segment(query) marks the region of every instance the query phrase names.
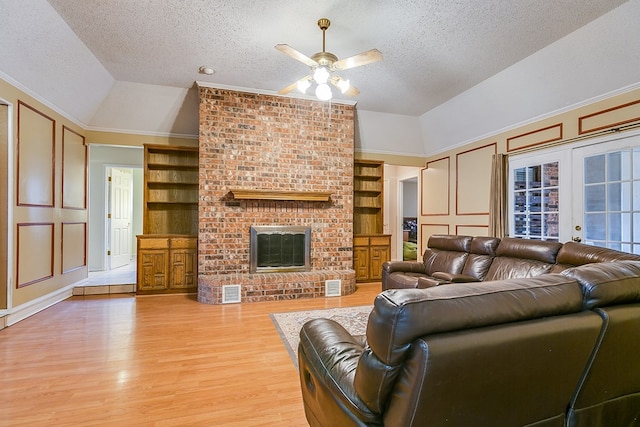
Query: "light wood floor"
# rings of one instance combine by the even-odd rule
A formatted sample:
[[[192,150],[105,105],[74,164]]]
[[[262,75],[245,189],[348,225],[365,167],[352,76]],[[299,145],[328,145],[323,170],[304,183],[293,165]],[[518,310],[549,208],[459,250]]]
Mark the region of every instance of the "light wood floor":
[[[359,285],[355,294],[341,297],[215,306],[197,303],[192,296],[136,296],[114,295],[73,297],[1,331],[0,336],[0,426],[306,426],[297,372],[270,318],[268,313],[371,304],[380,290],[380,283]]]

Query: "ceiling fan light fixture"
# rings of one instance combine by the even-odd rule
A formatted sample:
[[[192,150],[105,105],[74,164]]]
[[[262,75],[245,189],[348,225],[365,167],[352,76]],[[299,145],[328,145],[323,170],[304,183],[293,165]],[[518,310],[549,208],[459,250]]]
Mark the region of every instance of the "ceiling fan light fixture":
[[[329,86],[325,83],[321,83],[316,87],[315,94],[318,99],[322,101],[327,101],[331,99],[332,97],[332,92]]]
[[[340,89],[341,93],[345,93],[349,90],[350,86],[350,82],[347,78],[347,80],[340,78],[337,83],[338,88]]]
[[[311,81],[308,79],[303,79],[297,82],[297,88],[302,94],[306,93],[306,91],[311,85]]]
[[[314,72],[313,77],[314,81],[319,85],[324,84],[326,84],[330,75],[330,73],[327,69],[326,67],[317,67]]]

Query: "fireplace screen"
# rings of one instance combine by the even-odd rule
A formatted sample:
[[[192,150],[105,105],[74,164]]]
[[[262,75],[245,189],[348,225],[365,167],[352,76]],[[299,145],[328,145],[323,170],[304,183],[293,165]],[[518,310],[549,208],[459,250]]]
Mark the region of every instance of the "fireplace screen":
[[[311,228],[300,226],[252,226],[250,230],[250,273],[271,272],[306,271],[310,270],[310,240]]]

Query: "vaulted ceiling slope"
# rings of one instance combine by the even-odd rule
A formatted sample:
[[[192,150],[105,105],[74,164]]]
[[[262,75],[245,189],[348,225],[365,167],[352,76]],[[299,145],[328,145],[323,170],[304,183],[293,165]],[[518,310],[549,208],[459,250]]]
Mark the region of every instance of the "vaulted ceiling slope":
[[[332,22],[326,36],[328,50],[343,58],[375,47],[383,52],[384,61],[342,72],[362,91],[357,98],[363,151],[425,155],[522,121],[638,83],[640,0],[487,0],[431,1],[411,0],[392,2],[381,0],[263,0],[172,0],[0,0],[0,77],[36,95],[87,128],[154,134],[197,135],[197,101],[193,82],[274,93],[309,71],[306,67],[274,49],[274,44],[285,43],[310,56],[322,49],[322,34],[315,22],[324,16]],[[197,73],[203,64],[216,70],[212,77]],[[460,126],[460,117],[465,117],[465,126]]]

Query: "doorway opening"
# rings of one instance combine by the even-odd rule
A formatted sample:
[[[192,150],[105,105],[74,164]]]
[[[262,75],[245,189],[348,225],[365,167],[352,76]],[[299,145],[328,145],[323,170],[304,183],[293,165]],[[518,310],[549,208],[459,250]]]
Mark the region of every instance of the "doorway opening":
[[[417,229],[417,210],[418,190],[417,177],[412,177],[400,181],[402,192],[401,216],[402,220],[402,260],[409,261],[417,260]]]

